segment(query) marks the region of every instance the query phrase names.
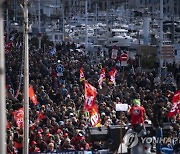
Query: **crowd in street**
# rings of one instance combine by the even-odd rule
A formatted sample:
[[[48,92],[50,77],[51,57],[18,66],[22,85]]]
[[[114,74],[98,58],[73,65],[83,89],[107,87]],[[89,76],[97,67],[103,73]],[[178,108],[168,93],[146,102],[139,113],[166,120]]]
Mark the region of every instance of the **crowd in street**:
[[[161,117],[162,124],[169,122],[172,128],[170,135],[179,135],[180,121],[180,115],[177,114],[171,118],[167,116],[171,108],[171,101],[173,94],[179,89],[180,82],[179,80],[180,68],[173,63],[173,69],[168,69],[168,76],[162,81],[156,69],[146,72],[137,70],[136,62],[129,60],[129,64],[124,70],[119,64],[119,60],[111,59],[111,50],[104,52],[102,57],[100,56],[98,63],[93,63],[89,55],[92,53],[87,53],[83,47],[77,47],[76,43],[64,42],[53,46],[49,46],[42,50],[35,47],[30,43],[29,54],[29,73],[30,85],[32,85],[37,98],[38,104],[34,105],[30,100],[29,114],[30,118],[29,147],[29,152],[53,152],[71,150],[90,150],[105,149],[109,146],[103,142],[98,142],[97,146],[93,146],[92,141],[88,140],[87,129],[92,126],[90,120],[89,113],[83,109],[84,101],[84,83],[79,81],[80,76],[79,72],[80,68],[84,68],[84,75],[86,80],[97,89],[97,95],[96,100],[101,121],[101,126],[120,125],[120,120],[116,113],[115,105],[123,103],[132,106],[134,99],[139,99],[141,104],[145,109],[146,115],[144,120],[148,123],[153,123],[153,106],[159,99],[163,100],[164,104],[161,109],[162,113]],[[22,36],[18,33],[12,33],[11,36],[14,45],[6,55],[6,73],[7,95],[6,99],[7,125],[7,150],[9,154],[22,153],[23,143],[23,129],[18,127],[13,115],[15,111],[23,107],[24,98],[23,89],[23,60]],[[116,85],[108,84],[109,79],[108,72],[115,67],[117,68],[116,81]],[[98,85],[99,74],[102,68],[106,68],[106,81],[103,82],[101,90]],[[122,119],[124,125],[129,124],[132,117],[123,111]],[[62,73],[57,73],[56,66],[61,64],[64,68]]]

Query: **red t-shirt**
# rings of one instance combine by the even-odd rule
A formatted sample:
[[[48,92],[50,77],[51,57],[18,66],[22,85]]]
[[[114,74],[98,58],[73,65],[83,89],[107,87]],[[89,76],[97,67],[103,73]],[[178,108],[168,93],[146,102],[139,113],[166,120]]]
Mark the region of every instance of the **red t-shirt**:
[[[132,125],[136,124],[140,124],[140,123],[144,124],[144,121],[145,111],[144,107],[140,106],[134,106],[130,109],[131,119],[131,123]]]

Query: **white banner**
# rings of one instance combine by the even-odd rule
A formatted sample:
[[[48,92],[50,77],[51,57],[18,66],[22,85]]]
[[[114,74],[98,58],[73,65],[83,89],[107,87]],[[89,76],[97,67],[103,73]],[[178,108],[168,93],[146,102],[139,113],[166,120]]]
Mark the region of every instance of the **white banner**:
[[[128,111],[128,104],[116,104],[116,111]]]

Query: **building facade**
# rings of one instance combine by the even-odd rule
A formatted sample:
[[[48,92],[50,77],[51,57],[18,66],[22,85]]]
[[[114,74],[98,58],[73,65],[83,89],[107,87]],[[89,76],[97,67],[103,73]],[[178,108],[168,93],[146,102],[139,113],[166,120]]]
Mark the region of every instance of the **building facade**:
[[[157,13],[158,14],[160,6],[160,0],[128,0],[128,6],[129,8],[138,9],[148,8],[149,12],[155,13],[155,17]],[[163,0],[163,4],[164,16],[167,17],[172,17],[173,14],[175,17],[179,17],[180,15],[180,0]]]
[[[128,1],[126,0],[87,0],[88,2],[88,12],[95,12],[98,7],[99,12],[100,11],[106,11],[108,9],[116,9],[122,5],[124,3]],[[67,12],[71,12],[72,15],[80,13],[83,13],[85,10],[85,0],[64,0],[64,7],[65,7]]]

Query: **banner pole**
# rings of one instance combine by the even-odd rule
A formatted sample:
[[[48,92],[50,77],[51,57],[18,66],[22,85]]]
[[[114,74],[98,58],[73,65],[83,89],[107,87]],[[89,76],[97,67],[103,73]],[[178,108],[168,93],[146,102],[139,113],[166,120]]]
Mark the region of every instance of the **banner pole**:
[[[122,154],[122,112],[120,112],[120,140],[121,150],[121,154]]]

